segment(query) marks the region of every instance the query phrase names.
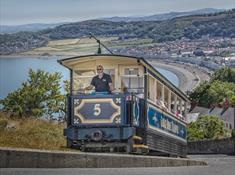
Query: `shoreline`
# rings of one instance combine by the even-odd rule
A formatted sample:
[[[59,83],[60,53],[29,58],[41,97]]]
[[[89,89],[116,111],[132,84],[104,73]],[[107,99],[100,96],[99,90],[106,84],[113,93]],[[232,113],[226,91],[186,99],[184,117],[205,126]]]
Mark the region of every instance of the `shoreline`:
[[[182,72],[178,71],[174,68],[169,68],[171,67],[164,65],[166,64],[160,64],[156,65],[154,64],[153,63],[154,67],[162,68],[171,72],[177,76],[179,82],[179,86],[178,84],[177,88],[181,89],[185,86],[187,82],[185,81],[187,81],[187,77]]]
[[[62,57],[63,59],[63,56],[57,55],[44,56],[42,55],[0,55],[0,59],[3,58],[22,58],[20,57],[27,58],[54,58],[59,57],[57,58]],[[65,56],[68,57],[70,56]]]
[[[191,65],[186,64],[174,63],[156,60],[147,60],[155,67],[157,67],[165,69],[173,73],[177,76],[179,81],[179,85],[178,88],[185,93],[188,91],[191,91],[197,87],[201,82],[208,81],[210,80],[210,76],[203,70],[197,67],[195,67]]]
[[[190,91],[191,91],[198,86],[201,82],[210,80],[210,76],[203,69],[199,67],[194,67],[196,66],[185,63],[179,63],[171,62],[163,60],[150,60],[146,59],[147,61],[155,67],[157,67],[162,68],[171,72],[175,74],[177,77],[179,81],[179,85],[178,88],[185,93],[185,92]],[[49,59],[51,58],[62,59],[64,56],[53,55],[53,56],[32,55],[25,55],[21,54],[23,55],[0,55],[0,59],[3,58],[17,58],[21,57],[26,58],[40,58]],[[67,57],[69,57],[70,56],[65,56]]]

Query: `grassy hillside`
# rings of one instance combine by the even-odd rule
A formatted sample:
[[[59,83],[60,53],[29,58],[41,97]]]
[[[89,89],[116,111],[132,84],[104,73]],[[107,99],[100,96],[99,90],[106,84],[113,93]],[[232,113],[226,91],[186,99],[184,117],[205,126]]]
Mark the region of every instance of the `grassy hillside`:
[[[82,55],[93,54],[97,52],[98,45],[96,41],[87,37],[86,38],[76,39],[71,39],[57,40],[49,41],[47,45],[42,47],[36,48],[26,52],[21,53],[23,54],[30,55],[64,55],[68,56],[69,55],[73,56]],[[98,39],[100,39],[102,43],[104,43],[110,49],[114,50],[120,48],[126,47],[141,46],[148,46],[153,44],[151,39],[131,39],[121,40],[123,41],[118,40],[118,37],[102,37]],[[102,49],[102,53],[108,53],[108,51],[103,48]]]
[[[212,14],[181,17],[163,21],[148,21],[126,22],[114,22],[98,20],[93,20],[66,24],[50,29],[44,30],[37,32],[24,32],[13,34],[8,34],[0,35],[0,54],[8,54],[26,51],[47,45],[49,41],[56,40],[81,38],[85,36],[89,36],[90,32],[99,37],[117,37],[120,41],[133,38],[144,39],[150,39],[154,42],[172,41],[183,38],[196,39],[206,35],[212,37],[235,37],[235,9],[229,11]]]
[[[47,121],[32,119],[10,119],[6,117],[4,113],[0,112],[0,147],[10,147],[33,148],[37,149],[60,150],[66,150],[66,140],[64,136],[63,135],[63,128],[65,128],[65,125],[61,124],[54,124],[50,123]]]

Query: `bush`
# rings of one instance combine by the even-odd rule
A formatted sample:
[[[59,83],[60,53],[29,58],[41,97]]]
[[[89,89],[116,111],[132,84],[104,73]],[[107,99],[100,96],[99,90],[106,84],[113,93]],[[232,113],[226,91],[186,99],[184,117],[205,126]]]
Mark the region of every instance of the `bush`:
[[[226,131],[224,127],[223,121],[216,116],[204,115],[206,116],[201,116],[197,121],[193,122],[191,122],[188,126],[188,140],[190,141],[194,141],[206,139],[217,139],[226,135]]]
[[[64,124],[55,124],[45,120],[30,118],[26,118],[22,119],[18,117],[13,118],[9,118],[6,116],[1,116],[0,119],[0,129],[2,125],[3,127],[0,131],[0,147],[11,147],[32,148],[37,149],[60,150],[66,150],[66,140],[64,136],[63,135],[63,129],[67,126]],[[7,128],[10,124],[14,124],[14,128]]]
[[[235,138],[235,129],[233,129],[231,133],[231,137]]]
[[[12,115],[22,118],[25,117],[34,117],[39,118],[43,116],[51,119],[55,114],[59,114],[63,113],[64,109],[64,105],[65,98],[60,92],[60,88],[61,74],[56,72],[57,73],[51,73],[45,72],[41,70],[34,71],[30,69],[29,72],[29,77],[27,81],[23,83],[21,88],[13,92],[8,94],[6,98],[0,101],[3,106],[3,110],[6,111]]]
[[[5,129],[7,126],[7,120],[0,119],[0,130],[3,129]]]

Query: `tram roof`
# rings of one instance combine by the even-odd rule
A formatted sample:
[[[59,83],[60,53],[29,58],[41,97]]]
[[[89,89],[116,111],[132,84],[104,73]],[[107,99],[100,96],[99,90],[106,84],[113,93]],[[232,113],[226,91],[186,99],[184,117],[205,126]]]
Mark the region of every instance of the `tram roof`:
[[[143,58],[142,57],[130,56],[126,55],[110,54],[90,54],[92,55],[88,55],[76,56],[67,58],[58,60],[59,63],[69,69],[72,70],[72,68],[67,65],[66,66],[66,62],[74,61],[77,60],[82,59],[88,57],[108,57],[121,57],[134,59],[138,60],[136,61],[141,64],[159,77],[163,84],[167,85],[167,87],[174,91],[174,93],[178,94],[178,95],[186,101],[190,101],[186,95],[185,93],[184,93],[177,87],[166,78],[158,71],[149,63]]]

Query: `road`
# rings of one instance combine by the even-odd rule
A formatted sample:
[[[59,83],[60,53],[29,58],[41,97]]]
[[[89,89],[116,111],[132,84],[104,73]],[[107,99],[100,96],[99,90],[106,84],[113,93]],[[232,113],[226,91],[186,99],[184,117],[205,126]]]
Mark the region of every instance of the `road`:
[[[193,66],[191,65],[175,63],[168,63],[157,61],[151,61],[150,64],[151,64],[155,67],[163,68],[172,72],[179,78],[179,89],[184,92],[191,91],[201,83],[201,82],[208,81],[210,80],[210,76],[204,71],[198,67]],[[196,80],[198,81],[195,81]]]
[[[78,168],[56,169],[37,169],[33,168],[33,169],[26,168],[18,169],[20,168],[14,169],[13,168],[7,169],[0,169],[0,175],[47,175],[45,174],[54,175],[159,175],[215,175],[234,175],[235,171],[235,156],[217,155],[198,155],[196,156],[192,156],[191,155],[192,159],[201,160],[208,162],[208,166],[202,166],[180,167],[171,167],[149,168],[102,168],[98,169],[84,168]]]

